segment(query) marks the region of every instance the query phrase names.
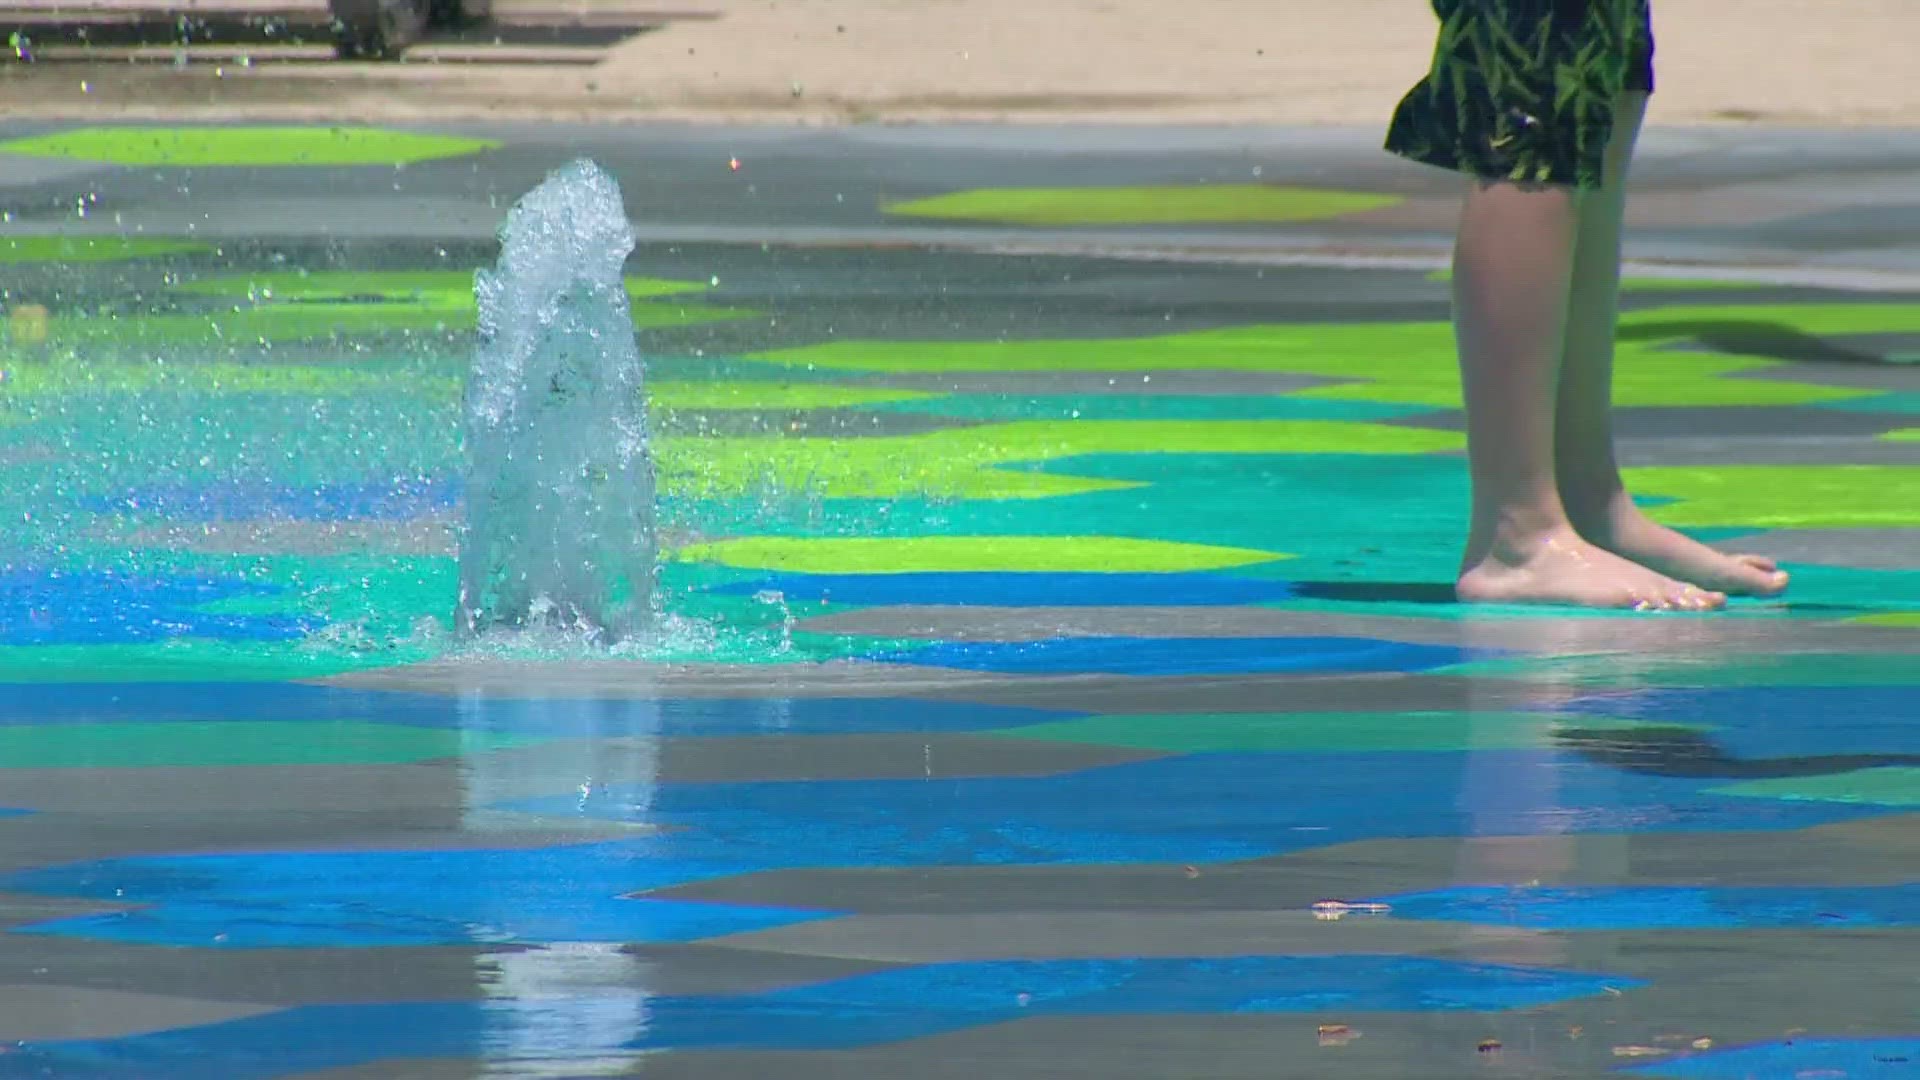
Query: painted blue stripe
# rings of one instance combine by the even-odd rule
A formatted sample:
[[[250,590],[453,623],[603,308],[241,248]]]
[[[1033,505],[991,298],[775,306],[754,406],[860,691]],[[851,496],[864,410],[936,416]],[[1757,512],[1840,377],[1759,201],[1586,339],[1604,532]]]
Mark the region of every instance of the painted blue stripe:
[[[1891,1080],[1920,1074],[1920,1037],[1845,1039],[1802,1038],[1713,1051],[1621,1070],[1626,1073],[1683,1080],[1808,1080],[1815,1077],[1860,1080]]]
[[[1885,814],[1885,807],[1719,796],[1704,790],[1709,782],[1625,773],[1560,752],[1535,749],[1443,755],[1421,753],[1209,754],[1164,758],[1050,776],[771,782],[608,784],[583,795],[575,789],[490,807],[567,822],[614,821],[646,826],[647,834],[601,844],[518,851],[275,853],[117,859],[0,876],[0,889],[143,904],[142,916],[112,926],[117,939],[203,945],[212,922],[299,924],[304,940],[350,944],[421,936],[420,926],[456,928],[502,924],[525,941],[617,940],[633,911],[622,895],[765,870],[811,868],[1230,862],[1371,839],[1468,836],[1794,829]],[[1505,778],[1552,775],[1550,799]],[[102,924],[67,922],[60,933],[102,934]],[[1503,780],[1469,783],[1468,762],[1478,774]]]
[[[324,623],[321,619],[275,615],[210,614],[200,610],[201,605],[234,598],[274,595],[279,588],[237,578],[200,574],[149,575],[78,569],[16,568],[0,574],[0,645],[28,646],[141,643],[184,637],[234,641],[280,641],[297,639]]]
[[[102,514],[133,512],[158,514],[176,520],[243,520],[272,517],[311,521],[369,520],[405,520],[458,507],[463,483],[455,476],[441,476],[395,482],[391,480],[307,485],[262,482],[226,481],[204,484],[151,484],[108,495],[85,496],[77,501],[83,509]]]
[[[1920,884],[1872,887],[1564,887],[1530,888],[1487,886],[1463,887],[1377,898],[1391,905],[1397,918],[1481,923],[1556,930],[1727,929],[1920,926]]]
[[[1815,757],[1838,754],[1920,753],[1920,690],[1913,686],[1773,686],[1683,689],[1650,689],[1621,694],[1593,694],[1561,706],[1568,713],[1625,717],[1692,727],[1708,726],[1714,744],[1738,758]]]
[[[676,737],[990,730],[1039,723],[1080,713],[951,702],[877,698],[737,699],[516,699],[370,691],[286,683],[36,684],[0,684],[0,725],[234,720],[357,720],[414,726],[549,737]]]
[[[832,912],[655,899],[633,894],[691,881],[742,874],[759,868],[750,864],[695,861],[646,840],[530,849],[256,854],[129,858],[24,871],[3,880],[23,892],[145,905],[128,912],[59,919],[16,928],[11,932],[193,947],[378,947],[514,942],[685,942],[830,917]]]
[[[0,1058],[0,1080],[48,1076],[85,1080],[138,1076],[151,1080],[252,1080],[403,1059],[478,1057],[502,1069],[534,1062],[546,1066],[654,1050],[814,1050],[863,1047],[937,1035],[1025,1017],[1398,1011],[1483,1011],[1525,1008],[1639,986],[1634,980],[1581,973],[1472,964],[1418,957],[1325,956],[1019,961],[963,963],[896,969],[826,983],[739,996],[650,997],[644,994],[503,1001],[308,1006],[211,1025],[115,1039],[20,1044]],[[516,1052],[516,1022],[530,1026],[535,1013],[539,1030],[568,1033]]]

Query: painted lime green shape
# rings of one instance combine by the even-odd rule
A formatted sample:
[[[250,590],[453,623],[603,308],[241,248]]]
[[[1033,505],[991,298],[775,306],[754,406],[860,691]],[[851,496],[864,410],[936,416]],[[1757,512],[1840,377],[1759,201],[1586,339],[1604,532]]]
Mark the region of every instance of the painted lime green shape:
[[[1097,716],[981,733],[995,738],[1092,744],[1161,751],[1173,754],[1233,752],[1439,752],[1550,747],[1557,731],[1629,728],[1644,724],[1603,717],[1570,718],[1521,713],[1409,712],[1375,713],[1190,714]]]
[[[1272,419],[1367,420],[1391,419],[1434,411],[1424,407],[1356,401],[1318,401],[1283,395],[1205,395],[1097,394],[1075,395],[947,394],[885,404],[880,410],[994,421],[1029,420],[1211,420]]]
[[[1655,467],[1624,470],[1627,485],[1639,495],[1674,501],[1648,508],[1649,515],[1670,526],[1739,526],[1757,528],[1838,528],[1920,526],[1920,466],[1875,465]]]
[[[278,271],[218,276],[184,283],[174,290],[191,295],[287,302],[332,302],[373,299],[432,303],[448,307],[474,306],[475,270],[363,271]],[[707,291],[707,283],[632,276],[625,278],[626,291],[632,299],[650,299]]]
[[[706,412],[753,410],[801,410],[854,408],[914,401],[935,396],[924,392],[874,387],[754,381],[724,381],[720,382],[654,382],[647,387],[648,399],[654,406],[671,410]]]
[[[202,253],[211,250],[211,245],[189,241],[158,238],[109,236],[97,237],[31,237],[0,237],[0,263],[99,263]]]
[[[1194,185],[1188,186],[1080,188],[1000,188],[971,190],[887,205],[885,211],[898,216],[1041,226],[1190,224],[1199,223],[1270,223],[1315,221],[1394,206],[1403,201],[1400,197],[1373,193],[1259,185]]]
[[[1621,290],[1635,292],[1687,292],[1765,290],[1779,288],[1775,284],[1759,281],[1653,276],[1627,276],[1620,281]],[[1442,283],[1451,283],[1453,273],[1449,267],[1426,274],[1427,280]]]
[[[93,359],[103,355],[152,354],[156,349],[191,356],[239,346],[259,346],[346,337],[466,333],[475,329],[477,315],[470,297],[459,301],[449,294],[427,294],[417,299],[398,302],[286,303],[277,302],[245,303],[222,310],[190,314],[146,315],[93,315],[57,313],[49,321],[46,341],[34,347],[38,353],[82,353]],[[640,329],[661,329],[748,318],[755,313],[746,310],[662,301],[642,301],[631,304],[632,321]]]
[[[1920,442],[1920,427],[1899,429],[1887,433],[1882,437],[1888,441],[1915,442]]]
[[[1891,612],[1860,616],[1847,621],[1855,624],[1891,628],[1910,629],[1920,629],[1920,610],[1911,612]]]
[[[1861,770],[1826,776],[1785,778],[1753,781],[1709,789],[1710,794],[1795,801],[1845,803],[1898,807],[1920,806],[1920,768],[1888,767]]]
[[[1142,486],[1142,482],[1094,479],[1001,467],[1024,463],[1043,463],[1080,455],[1139,453],[1164,454],[1416,454],[1461,449],[1465,437],[1453,432],[1352,422],[1322,421],[1089,421],[1057,423],[1035,421],[928,432],[909,436],[856,438],[734,438],[662,439],[657,461],[663,489],[673,494],[707,496],[750,494],[769,489],[808,491],[827,498],[896,498],[910,495],[970,499],[1029,499]]]
[[[1241,371],[1313,376],[1338,383],[1294,392],[1289,397],[1457,408],[1461,403],[1452,328],[1444,322],[1281,325],[1238,327],[1151,338],[956,342],[837,341],[755,354],[752,359],[796,368],[891,373]],[[1781,366],[1769,358],[1680,350],[1700,326],[1721,323],[1753,324],[1753,308],[1678,305],[1632,313],[1624,319],[1616,354],[1615,402],[1624,407],[1780,406],[1823,404],[1876,396],[1877,391],[1745,377]],[[1765,308],[1765,321],[1802,334],[1920,332],[1920,304],[1847,303],[1823,305],[1784,305]]]
[[[476,739],[457,731],[361,722],[298,722],[215,721],[211,722],[115,723],[0,727],[0,769],[293,766],[403,764],[532,744],[537,739],[490,732]]]
[[[399,165],[472,154],[499,146],[490,140],[364,128],[308,126],[296,127],[87,127],[85,128],[0,142],[0,153],[84,160],[132,166],[308,166]]]
[[[1614,653],[1589,655],[1521,657],[1472,662],[1438,669],[1432,674],[1463,678],[1516,679],[1588,687],[1645,687],[1849,686],[1920,684],[1920,663],[1903,654],[1845,653],[1793,653],[1758,656],[1666,656]]]
[[[1133,572],[1170,573],[1223,569],[1288,558],[1280,553],[1178,542],[1099,536],[930,536],[910,538],[813,538],[755,537],[689,545],[673,553],[676,559],[752,569],[821,574],[886,574],[936,572]]]
[[[109,362],[56,360],[51,362],[23,364],[9,371],[5,395],[0,397],[0,416],[33,399],[75,394],[135,394],[162,391],[197,391],[211,393],[271,393],[317,395],[414,392],[444,399],[459,392],[462,376],[324,364],[253,364],[226,362],[161,363],[148,361]]]

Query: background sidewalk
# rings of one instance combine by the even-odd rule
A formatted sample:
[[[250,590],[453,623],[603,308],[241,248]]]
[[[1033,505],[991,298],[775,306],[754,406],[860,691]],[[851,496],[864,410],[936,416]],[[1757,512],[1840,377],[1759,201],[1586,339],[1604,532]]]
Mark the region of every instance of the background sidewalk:
[[[657,27],[559,64],[539,50],[467,49],[454,64],[428,48],[406,65],[343,65],[323,60],[325,49],[256,48],[194,53],[200,62],[129,65],[124,57],[0,65],[0,117],[420,121],[528,119],[858,122],[921,120],[981,120],[1378,125],[1425,66],[1435,30],[1426,0],[864,0],[502,0],[501,11],[535,5],[557,24],[611,20]],[[1661,83],[1652,124],[1920,125],[1920,80],[1912,77],[1920,14],[1912,0],[1656,0]]]

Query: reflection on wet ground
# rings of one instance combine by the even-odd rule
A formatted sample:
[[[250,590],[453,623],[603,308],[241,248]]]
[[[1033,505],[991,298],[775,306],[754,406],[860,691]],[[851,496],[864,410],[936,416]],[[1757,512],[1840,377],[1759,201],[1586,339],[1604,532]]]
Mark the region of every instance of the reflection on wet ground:
[[[449,642],[461,392],[477,244],[212,244],[129,238],[8,243],[0,488],[0,1033],[0,1077],[793,1076],[1033,1077],[1896,1076],[1920,1066],[1911,956],[1919,916],[1920,466],[1920,299],[1690,281],[1631,289],[1619,357],[1626,460],[1651,512],[1677,528],[1789,559],[1793,594],[1707,618],[1460,609],[1448,600],[1464,481],[1444,287],[1424,271],[1261,268],[897,251],[644,244],[628,268],[659,434],[668,619],[656,638],[611,659],[561,641]]]

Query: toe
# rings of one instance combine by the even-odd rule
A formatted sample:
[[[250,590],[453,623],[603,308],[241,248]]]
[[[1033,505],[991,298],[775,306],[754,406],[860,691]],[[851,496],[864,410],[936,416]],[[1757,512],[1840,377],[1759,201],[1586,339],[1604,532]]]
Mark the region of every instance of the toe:
[[[1746,595],[1759,596],[1773,596],[1785,591],[1789,581],[1789,574],[1778,569],[1776,564],[1771,560],[1755,556],[1736,556],[1734,561],[1740,571],[1735,581],[1729,584],[1734,590]]]
[[[1785,591],[1790,579],[1789,574],[1781,569],[1775,560],[1761,555],[1742,553],[1734,556],[1734,561],[1748,572],[1745,576],[1751,580],[1746,584],[1746,590],[1750,595],[1763,596],[1773,596]]]
[[[1702,589],[1692,586],[1686,586],[1677,593],[1677,606],[1685,610],[1698,611],[1706,611],[1717,610],[1725,606],[1726,598],[1723,593]]]

